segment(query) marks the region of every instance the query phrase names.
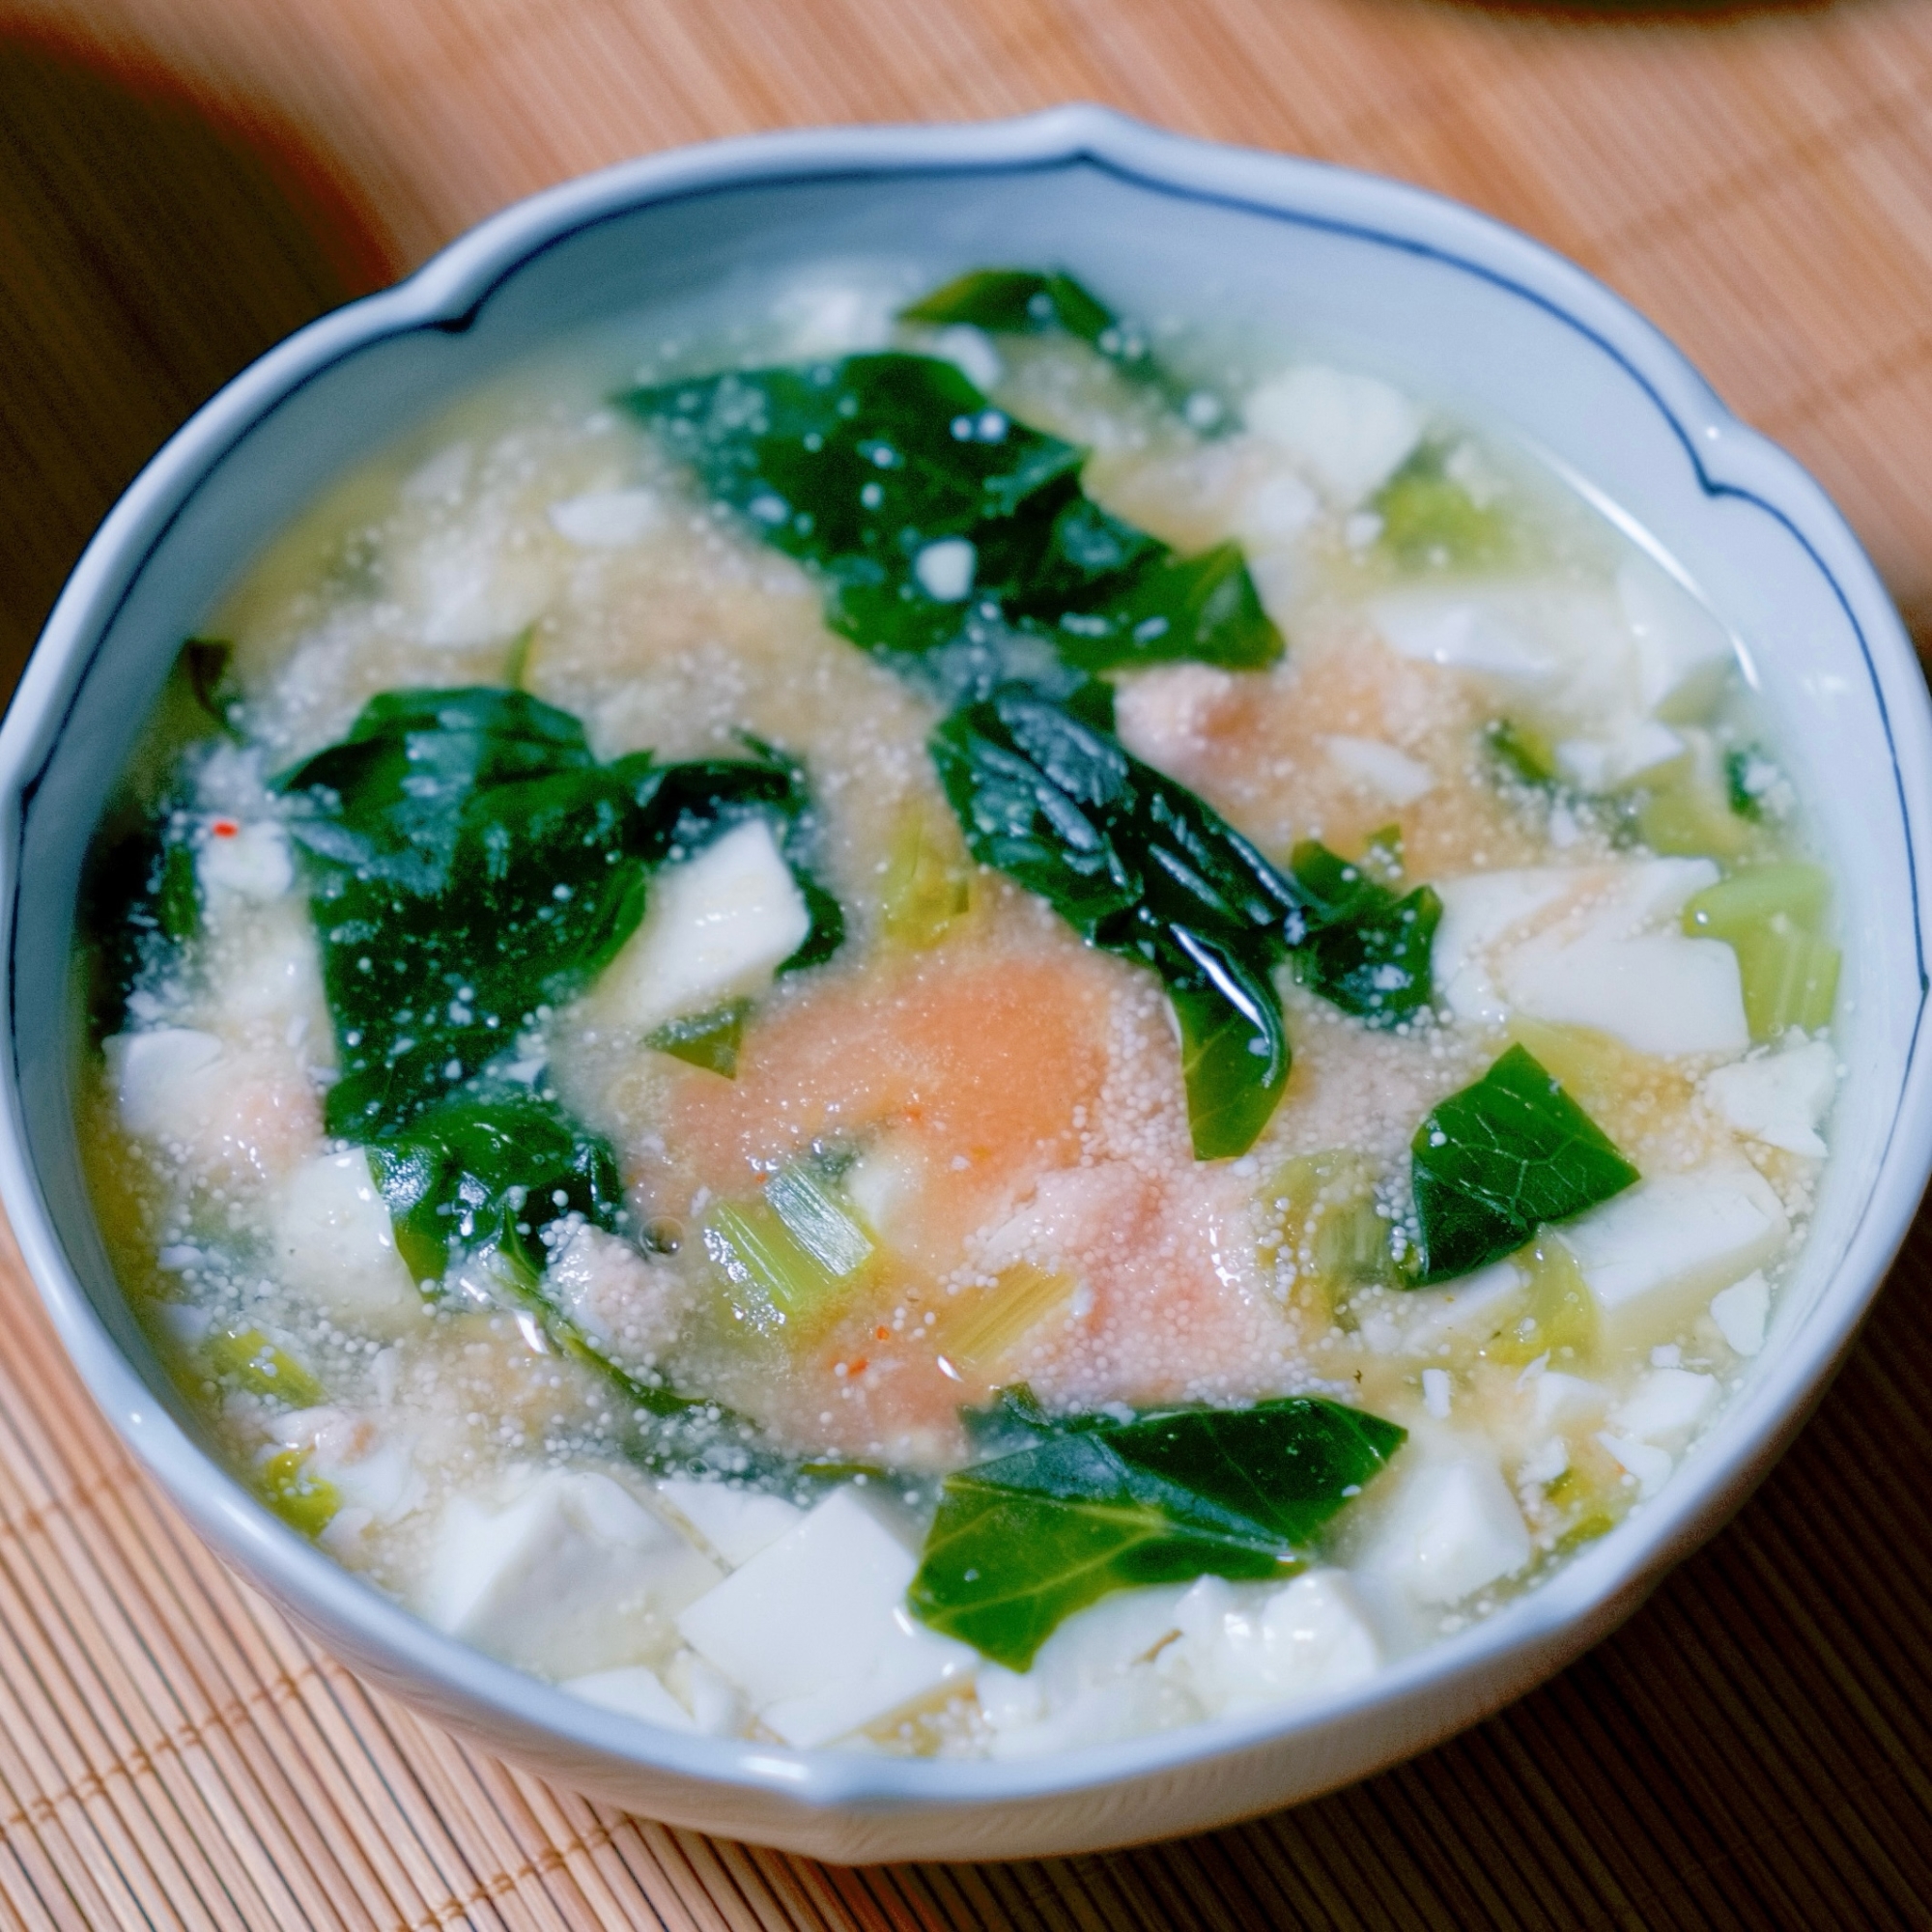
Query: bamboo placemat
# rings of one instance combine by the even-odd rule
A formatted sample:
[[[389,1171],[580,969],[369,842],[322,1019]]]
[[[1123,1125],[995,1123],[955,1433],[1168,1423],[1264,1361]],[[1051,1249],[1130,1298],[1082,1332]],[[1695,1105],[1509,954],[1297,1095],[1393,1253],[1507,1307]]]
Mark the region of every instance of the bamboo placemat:
[[[1403,0],[0,0],[0,660],[10,675],[89,527],[155,441],[229,371],[313,311],[400,270],[504,199],[640,149],[781,123],[979,116],[1089,97],[1191,130],[1354,162],[1446,189],[1517,222],[1594,268],[1669,328],[1743,412],[1795,447],[1845,506],[1923,637],[1932,611],[1932,10],[1913,0],[1734,14],[1518,13]],[[1101,1858],[1002,1866],[838,1870],[621,1817],[480,1757],[365,1689],[219,1568],[134,1469],[69,1373],[10,1246],[0,1235],[0,1915],[26,1926],[902,1928],[1932,1925],[1932,1338],[1919,1309],[1932,1279],[1932,1216],[1926,1217],[1841,1380],[1758,1497],[1621,1633],[1552,1685],[1436,1752],[1331,1799],[1214,1835]]]

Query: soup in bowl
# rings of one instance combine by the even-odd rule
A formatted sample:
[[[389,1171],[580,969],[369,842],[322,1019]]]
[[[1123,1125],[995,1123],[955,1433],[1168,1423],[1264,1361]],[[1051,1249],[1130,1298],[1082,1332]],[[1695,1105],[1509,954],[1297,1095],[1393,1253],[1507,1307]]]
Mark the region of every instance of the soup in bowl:
[[[89,843],[72,940],[74,1176],[172,1410],[228,1471],[254,1536],[377,1629],[606,1753],[672,1767],[798,1763],[838,1790],[987,1823],[1006,1790],[1133,1790],[1134,1766],[1243,1764],[1243,1798],[1043,1831],[1058,1845],[1195,1821],[1325,1782],[1377,1759],[1406,1697],[1421,1727],[1585,1636],[1773,1438],[1872,1284],[1840,1287],[1877,1181],[1902,1160],[1873,1065],[1915,1005],[1836,828],[1801,669],[1844,643],[1840,585],[1767,505],[1751,538],[1803,585],[1775,615],[1733,591],[1749,544],[1660,508],[1688,483],[1720,526],[1732,508],[1670,439],[1620,449],[1577,384],[1553,412],[1536,384],[1546,307],[1513,384],[1427,284],[1463,267],[1480,305],[1528,299],[1442,251],[1414,272],[1412,339],[1384,320],[1389,242],[1311,223],[1300,239],[1362,256],[1349,299],[1313,299],[1299,260],[1212,304],[1105,249],[974,254],[999,205],[954,185],[945,273],[887,221],[709,264],[538,325],[515,274],[489,353],[298,480],[145,658],[162,686]],[[615,235],[575,214],[552,278]],[[1075,196],[1154,193],[1069,158]],[[1886,729],[1869,673],[1835,729]],[[1268,1746],[1330,1744],[1287,1786]],[[1466,219],[1371,184],[1411,223]]]

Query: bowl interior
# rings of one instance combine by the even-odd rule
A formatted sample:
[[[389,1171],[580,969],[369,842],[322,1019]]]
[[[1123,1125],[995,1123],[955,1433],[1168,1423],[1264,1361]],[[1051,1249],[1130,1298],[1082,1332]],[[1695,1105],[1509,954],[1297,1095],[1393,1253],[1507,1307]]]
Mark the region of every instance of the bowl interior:
[[[1738,427],[1649,329],[1586,278],[1491,224],[1420,195],[1329,170],[1166,144],[1160,180],[1118,154],[905,159],[848,136],[842,160],[800,144],[732,180],[660,168],[641,206],[639,176],[620,170],[499,219],[399,291],[325,321],[259,365],[182,435],[122,506],[64,602],[5,741],[19,814],[8,828],[14,1075],[29,1168],[61,1256],[102,1328],[183,1429],[198,1434],[127,1312],[81,1181],[71,1109],[75,1045],[68,954],[86,835],[174,656],[270,536],[330,478],[555,335],[661,302],[711,312],[831,259],[891,264],[915,287],[987,262],[1065,266],[1128,313],[1268,334],[1518,433],[1600,492],[1699,588],[1741,639],[1835,881],[1847,966],[1839,1038],[1847,1069],[1809,1244],[1752,1380],[1704,1459],[1762,1435],[1836,1346],[1870,1284],[1841,1276],[1899,1122],[1923,999],[1924,924],[1909,834],[1922,781],[1898,742],[1924,743],[1923,701],[1904,719],[1885,685],[1903,643],[1857,546],[1801,471]],[[1574,1569],[1570,1605],[1633,1573],[1607,1546]],[[1552,1616],[1529,1598],[1503,1618]]]

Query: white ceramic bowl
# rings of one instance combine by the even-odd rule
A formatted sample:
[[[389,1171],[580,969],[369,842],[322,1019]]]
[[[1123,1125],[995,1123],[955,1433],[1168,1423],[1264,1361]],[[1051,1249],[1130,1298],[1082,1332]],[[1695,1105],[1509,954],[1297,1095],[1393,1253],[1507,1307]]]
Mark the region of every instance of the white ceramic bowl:
[[[364,1676],[543,1776],[674,1823],[842,1861],[1061,1854],[1210,1826],[1309,1797],[1433,1744],[1549,1675],[1629,1614],[1660,1577],[1733,1510],[1796,1428],[1856,1328],[1915,1210],[1932,1157],[1932,1077],[1918,1050],[1927,984],[1922,855],[1932,846],[1932,717],[1914,654],[1869,563],[1836,511],[1794,461],[1734,419],[1670,343],[1607,290],[1524,238],[1431,195],[1344,170],[1175,138],[1090,108],[1071,108],[1004,125],[802,132],[729,142],[629,163],[540,195],[486,222],[399,287],[316,322],[234,381],[163,448],[106,521],[59,602],[0,734],[0,924],[7,1022],[0,1182],[16,1236],[71,1355],[104,1412],[220,1553]],[[1743,639],[1838,881],[1846,966],[1834,1145],[1807,1250],[1747,1387],[1661,1495],[1534,1593],[1340,1697],[1024,1764],[917,1762],[669,1735],[581,1702],[443,1637],[356,1579],[275,1520],[215,1463],[123,1304],[82,1185],[71,1107],[75,1048],[68,968],[79,864],[99,808],[176,652],[258,549],[325,481],[456,394],[565,328],[829,256],[887,256],[939,279],[986,261],[1065,266],[1127,311],[1262,325],[1481,418],[1514,426],[1678,560]]]

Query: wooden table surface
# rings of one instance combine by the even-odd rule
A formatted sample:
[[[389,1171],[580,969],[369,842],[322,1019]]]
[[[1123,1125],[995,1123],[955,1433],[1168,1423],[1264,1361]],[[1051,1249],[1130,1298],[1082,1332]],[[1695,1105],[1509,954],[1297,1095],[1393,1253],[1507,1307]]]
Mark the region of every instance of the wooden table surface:
[[[1793,447],[1844,506],[1922,639],[1932,619],[1932,6],[1896,0],[1750,10],[1459,7],[1429,0],[0,0],[0,673],[12,679],[71,560],[121,484],[201,395],[306,316],[395,275],[500,203],[568,175],[646,149],[781,124],[983,117],[1088,98],[1190,131],[1359,164],[1462,196],[1577,257],[1657,319],[1742,413]],[[0,1915],[29,1926],[1311,1927],[1932,1925],[1932,1344],[1921,1306],[1932,1275],[1931,1221],[1923,1222],[1822,1410],[1757,1497],[1616,1636],[1548,1687],[1428,1757],[1321,1802],[1217,1834],[1104,1857],[1004,1866],[838,1871],[620,1817],[480,1758],[363,1689],[217,1567],[134,1471],[69,1375],[9,1245],[0,1247]]]

